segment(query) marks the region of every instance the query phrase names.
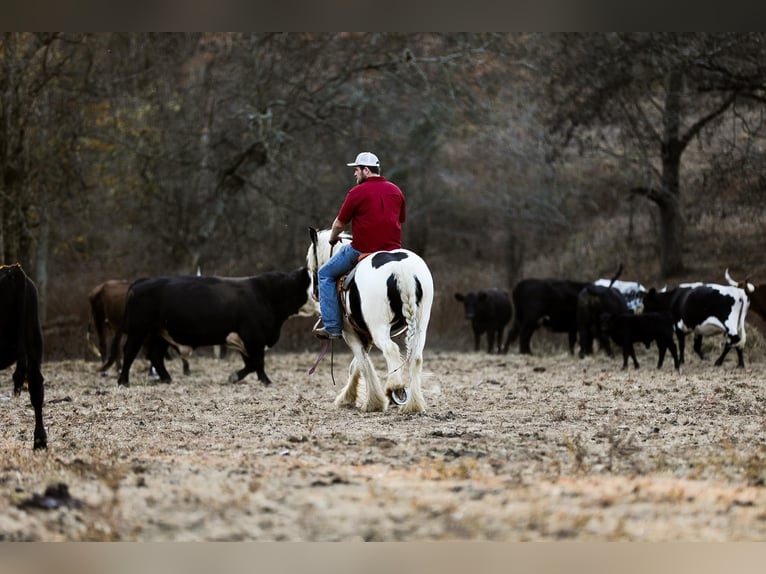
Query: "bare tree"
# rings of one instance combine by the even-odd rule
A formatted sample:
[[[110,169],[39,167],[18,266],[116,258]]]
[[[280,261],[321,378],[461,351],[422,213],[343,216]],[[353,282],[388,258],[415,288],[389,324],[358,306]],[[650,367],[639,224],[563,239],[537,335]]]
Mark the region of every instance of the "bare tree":
[[[682,159],[691,142],[706,132],[714,132],[725,115],[731,113],[734,106],[762,105],[766,83],[766,69],[763,65],[765,45],[762,34],[566,34],[539,38],[538,66],[547,76],[547,94],[550,98],[549,123],[560,144],[578,143],[582,149],[594,149],[628,158],[634,165],[637,182],[629,191],[647,198],[657,206],[659,213],[659,248],[662,274],[667,277],[684,270],[683,257],[684,220],[680,201]]]

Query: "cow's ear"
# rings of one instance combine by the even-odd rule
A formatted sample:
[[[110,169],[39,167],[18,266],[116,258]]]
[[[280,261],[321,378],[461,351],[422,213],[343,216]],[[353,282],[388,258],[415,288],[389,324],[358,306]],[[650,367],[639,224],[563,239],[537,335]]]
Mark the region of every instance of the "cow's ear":
[[[318,240],[318,234],[317,229],[313,227],[309,227],[308,229],[309,229],[310,236],[312,243],[316,244]]]
[[[456,292],[454,296],[455,296],[455,299],[462,302],[464,299],[464,297],[462,293]]]

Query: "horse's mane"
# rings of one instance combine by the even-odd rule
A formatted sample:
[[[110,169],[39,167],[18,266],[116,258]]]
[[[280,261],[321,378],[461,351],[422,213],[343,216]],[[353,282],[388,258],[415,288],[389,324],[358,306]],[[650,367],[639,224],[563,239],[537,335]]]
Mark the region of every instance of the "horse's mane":
[[[332,250],[329,243],[329,239],[331,232],[330,228],[322,230],[317,230],[317,237],[316,250],[315,252],[313,243],[309,245],[307,256],[307,266],[312,273],[330,258]],[[349,243],[352,239],[352,235],[348,233],[344,232],[340,234],[341,240],[335,247],[335,252],[340,245]]]

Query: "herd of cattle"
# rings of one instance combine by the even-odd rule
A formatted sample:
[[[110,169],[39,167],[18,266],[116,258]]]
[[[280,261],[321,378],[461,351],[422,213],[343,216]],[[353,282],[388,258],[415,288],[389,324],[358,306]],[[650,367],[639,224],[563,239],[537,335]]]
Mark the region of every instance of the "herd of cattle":
[[[613,356],[611,342],[622,348],[624,370],[631,358],[635,369],[639,366],[634,349],[634,343],[644,343],[647,348],[653,340],[659,351],[658,368],[662,367],[666,352],[670,351],[676,370],[684,361],[685,337],[689,332],[694,334],[693,350],[704,359],[701,346],[703,336],[722,333],[726,338],[724,349],[714,364],[720,366],[732,347],[737,351],[738,367],[744,367],[743,350],[746,339],[745,320],[749,308],[766,320],[766,284],[754,284],[747,281],[737,282],[725,271],[726,285],[710,283],[683,283],[673,288],[646,289],[641,283],[617,280],[621,268],[613,279],[600,279],[592,283],[558,279],[523,279],[515,286],[510,296],[507,291],[495,288],[467,294],[455,293],[455,298],[464,304],[465,316],[471,322],[475,350],[479,350],[481,335],[487,334],[488,352],[507,352],[510,345],[518,338],[520,354],[529,354],[532,335],[541,325],[556,333],[567,333],[570,353],[574,353],[579,338],[579,357],[593,354],[595,340],[609,357]],[[504,343],[501,338],[509,322],[511,326]]]
[[[726,344],[715,365],[721,365],[730,349],[735,347],[739,367],[744,367],[745,317],[750,308],[766,320],[766,284],[738,283],[725,271],[726,284],[684,283],[669,289],[646,289],[641,283],[617,280],[621,270],[611,279],[600,279],[592,283],[555,279],[523,279],[510,293],[498,288],[454,296],[462,303],[473,330],[475,350],[479,350],[481,336],[486,332],[489,352],[506,352],[518,338],[520,354],[531,353],[530,341],[539,326],[568,335],[569,349],[573,355],[578,339],[580,357],[593,353],[595,341],[611,357],[611,341],[622,348],[624,369],[630,358],[638,369],[633,344],[655,342],[659,352],[657,368],[661,368],[667,350],[672,356],[676,370],[684,360],[685,334],[694,333],[694,351],[702,358],[701,337],[717,333],[726,335]],[[294,315],[307,316],[318,313],[309,270],[305,267],[289,272],[271,272],[249,277],[233,278],[186,276],[103,282],[90,292],[91,317],[102,361],[99,368],[103,372],[116,362],[119,372],[118,385],[129,385],[129,368],[142,348],[162,381],[171,381],[163,362],[171,347],[183,355],[195,347],[221,345],[238,350],[245,366],[228,377],[234,383],[254,371],[263,385],[272,383],[264,369],[264,350],[276,343],[286,318]],[[13,375],[14,394],[19,395],[26,381],[35,414],[34,449],[47,448],[47,436],[43,421],[44,388],[41,367],[43,341],[39,319],[36,287],[18,264],[0,266],[0,316],[4,317],[0,335],[0,370],[16,365]],[[503,343],[503,334],[508,324],[512,324]],[[107,344],[107,325],[113,337]],[[121,350],[125,352],[119,370]]]

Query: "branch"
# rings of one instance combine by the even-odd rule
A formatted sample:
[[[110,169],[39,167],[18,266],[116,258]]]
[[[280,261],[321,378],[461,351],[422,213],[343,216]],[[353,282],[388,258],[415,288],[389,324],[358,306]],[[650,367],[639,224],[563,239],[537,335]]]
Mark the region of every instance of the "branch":
[[[668,194],[659,189],[648,187],[634,187],[629,190],[629,194],[645,197],[659,206],[662,206],[667,203]]]
[[[682,150],[685,149],[688,144],[700,131],[704,126],[727,110],[734,102],[737,96],[737,92],[732,92],[728,97],[724,99],[720,106],[694,123],[684,136],[681,137],[679,142]]]

